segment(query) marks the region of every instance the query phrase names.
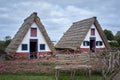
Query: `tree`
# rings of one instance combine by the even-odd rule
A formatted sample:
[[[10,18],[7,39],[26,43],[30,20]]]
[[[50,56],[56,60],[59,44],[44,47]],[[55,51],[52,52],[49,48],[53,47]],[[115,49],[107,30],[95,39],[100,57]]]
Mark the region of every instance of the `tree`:
[[[118,43],[120,47],[120,35],[116,35],[118,36],[115,36],[115,39]]]
[[[10,40],[11,40],[11,36],[5,36],[5,41]]]
[[[114,42],[109,42],[109,43],[112,49],[113,47],[113,49],[119,47],[119,43],[116,41],[112,41]]]
[[[11,36],[5,36],[5,46],[7,47],[11,41]]]
[[[111,41],[112,40],[114,40],[114,36],[112,32],[112,31],[105,29],[104,32],[107,38],[107,39]]]
[[[0,51],[4,52],[5,48],[8,46],[11,41],[11,36],[7,36],[3,39],[5,40],[3,41],[0,40]]]
[[[5,50],[5,41],[0,41],[0,52]]]

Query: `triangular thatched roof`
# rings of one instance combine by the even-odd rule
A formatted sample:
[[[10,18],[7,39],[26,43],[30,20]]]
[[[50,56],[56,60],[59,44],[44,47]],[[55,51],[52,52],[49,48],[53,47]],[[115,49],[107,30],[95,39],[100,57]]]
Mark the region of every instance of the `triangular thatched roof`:
[[[119,30],[116,34],[116,36],[120,35],[120,31]]]
[[[64,48],[76,50],[78,48],[79,48],[85,38],[87,34],[87,33],[92,25],[93,23],[95,25],[104,43],[107,49],[109,49],[110,48],[108,42],[107,43],[107,38],[106,38],[102,29],[96,18],[97,17],[94,17],[87,19],[73,23],[73,24],[62,37],[56,45],[55,47],[59,49],[66,49]]]
[[[40,17],[38,17],[36,12],[33,13],[28,17],[24,20],[24,22],[14,37],[11,42],[8,46],[5,51],[8,52],[6,53],[11,55],[12,54],[13,56],[16,51],[18,47],[22,41],[30,27],[34,22],[38,25],[39,29],[43,35],[49,47],[54,54],[55,50],[53,44],[50,39],[46,31],[39,18]]]

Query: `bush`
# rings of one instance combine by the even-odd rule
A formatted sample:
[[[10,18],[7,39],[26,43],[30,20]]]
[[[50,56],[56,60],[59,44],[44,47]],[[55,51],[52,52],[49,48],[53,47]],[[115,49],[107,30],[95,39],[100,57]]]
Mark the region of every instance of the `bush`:
[[[119,46],[118,42],[109,42],[109,43],[111,47],[111,48],[115,48],[119,47]]]
[[[120,47],[120,35],[116,35],[118,36],[115,36],[115,39],[118,43]]]
[[[14,57],[10,55],[5,54],[7,55],[5,55],[5,60],[14,60]]]
[[[0,50],[0,54],[5,54],[7,53],[2,50]]]
[[[0,41],[0,51],[3,52],[4,52],[5,48],[6,48],[5,43],[4,41]]]

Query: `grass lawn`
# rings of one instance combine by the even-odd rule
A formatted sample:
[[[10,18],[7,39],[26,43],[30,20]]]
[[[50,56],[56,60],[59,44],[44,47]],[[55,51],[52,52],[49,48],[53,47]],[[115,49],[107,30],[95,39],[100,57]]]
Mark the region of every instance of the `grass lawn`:
[[[5,75],[4,74],[0,75],[0,80],[55,80],[55,77],[53,76],[48,75],[50,76],[40,76],[36,75],[38,76],[32,75],[10,75],[12,74],[8,75],[9,74]],[[87,76],[77,76],[76,75],[75,80],[89,80]],[[92,75],[91,80],[102,80],[101,76],[99,75]],[[60,80],[70,80],[70,76],[62,76],[61,75]]]

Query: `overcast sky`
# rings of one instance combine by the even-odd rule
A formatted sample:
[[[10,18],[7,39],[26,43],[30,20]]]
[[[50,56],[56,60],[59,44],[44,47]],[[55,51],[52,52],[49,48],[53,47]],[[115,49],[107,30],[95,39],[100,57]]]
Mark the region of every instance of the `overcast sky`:
[[[24,20],[24,19],[34,12],[37,12],[39,17],[40,17],[41,21],[45,27],[48,33],[51,40],[58,41],[59,39],[63,34],[72,24],[74,22],[78,21],[95,16],[96,16],[99,22],[102,27],[102,29],[106,29],[111,30],[115,35],[118,30],[120,31],[120,0],[0,0],[0,40],[3,40],[5,36],[7,36],[8,35],[13,37],[16,33],[22,24]]]

